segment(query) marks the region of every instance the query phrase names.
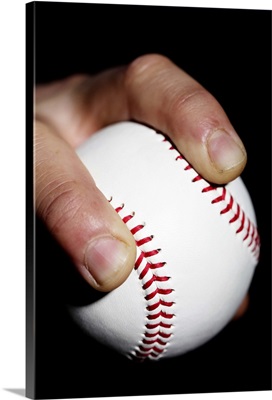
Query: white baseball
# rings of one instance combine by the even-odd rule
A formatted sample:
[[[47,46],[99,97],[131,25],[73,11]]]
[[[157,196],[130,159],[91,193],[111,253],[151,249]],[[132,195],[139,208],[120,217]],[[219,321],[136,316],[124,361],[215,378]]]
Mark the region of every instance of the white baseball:
[[[212,186],[197,173],[163,135],[143,125],[131,122],[122,122],[107,127],[96,133],[78,149],[78,155],[89,170],[96,183],[134,235],[137,247],[137,256],[134,269],[124,284],[115,290],[102,296],[98,301],[82,306],[69,306],[72,317],[80,327],[97,340],[132,359],[157,359],[178,356],[198,347],[212,338],[224,328],[232,318],[247,292],[251,283],[259,254],[259,240],[254,209],[246,187],[240,178],[224,186]]]

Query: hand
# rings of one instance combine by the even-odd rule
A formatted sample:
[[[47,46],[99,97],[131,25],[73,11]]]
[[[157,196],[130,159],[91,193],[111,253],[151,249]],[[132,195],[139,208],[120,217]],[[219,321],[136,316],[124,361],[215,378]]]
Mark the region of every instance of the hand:
[[[73,150],[95,131],[109,124],[123,120],[134,120],[145,123],[167,134],[187,159],[204,178],[215,183],[226,183],[237,177],[246,165],[246,152],[242,143],[220,105],[203,87],[168,59],[159,55],[146,55],[137,59],[127,66],[111,69],[94,76],[73,76],[67,79],[47,85],[41,85],[36,88],[35,121],[35,205],[37,214],[44,222],[50,231],[71,258],[76,267],[91,286],[100,291],[109,291],[119,286],[128,276],[134,265],[136,251],[133,236],[103,195],[97,188],[94,181]]]

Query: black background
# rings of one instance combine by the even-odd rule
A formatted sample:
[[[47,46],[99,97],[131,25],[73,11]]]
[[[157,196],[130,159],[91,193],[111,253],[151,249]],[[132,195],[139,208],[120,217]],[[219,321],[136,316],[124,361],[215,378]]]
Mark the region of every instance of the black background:
[[[270,258],[271,192],[271,10],[222,9],[163,6],[123,5],[39,2],[27,4],[27,51],[28,71],[38,83],[47,82],[81,72],[95,73],[107,68],[128,63],[138,56],[147,53],[160,53],[167,56],[196,79],[212,93],[222,105],[235,128],[244,142],[248,152],[248,164],[242,176],[250,192],[256,212],[262,243],[261,256],[250,290],[251,301],[249,310],[241,320],[231,323],[216,337],[200,348],[178,358],[157,363],[135,364],[87,339],[71,322],[65,313],[63,303],[68,295],[75,290],[76,284],[69,261],[40,223],[36,220],[34,258],[36,290],[35,337],[36,348],[35,375],[35,397],[41,398],[98,397],[220,392],[257,391],[271,390],[271,262]]]

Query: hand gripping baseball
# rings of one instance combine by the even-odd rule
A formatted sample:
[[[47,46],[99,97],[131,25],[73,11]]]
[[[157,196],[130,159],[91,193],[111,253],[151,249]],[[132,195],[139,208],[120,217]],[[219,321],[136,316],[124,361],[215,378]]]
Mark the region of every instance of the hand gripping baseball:
[[[63,81],[37,87],[36,92],[35,117],[35,204],[37,213],[61,245],[70,256],[78,270],[93,287],[100,291],[110,291],[123,283],[133,269],[136,256],[135,242],[132,234],[97,187],[89,173],[76,154],[75,149],[97,130],[117,121],[136,120],[166,133],[199,174],[209,181],[216,183],[226,183],[237,177],[244,168],[246,161],[246,153],[242,143],[218,102],[199,84],[165,57],[158,55],[146,55],[135,60],[130,65],[106,71],[94,76],[75,76]]]

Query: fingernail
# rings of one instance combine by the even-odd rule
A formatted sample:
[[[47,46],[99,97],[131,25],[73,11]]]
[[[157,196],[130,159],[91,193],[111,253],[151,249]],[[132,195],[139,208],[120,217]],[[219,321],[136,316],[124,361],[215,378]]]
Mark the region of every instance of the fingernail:
[[[225,171],[233,168],[239,164],[243,162],[246,156],[242,143],[239,145],[226,131],[222,130],[216,130],[208,137],[207,142],[208,153],[211,161],[217,169],[221,171]]]
[[[97,286],[103,286],[106,282],[110,281],[119,270],[124,267],[129,255],[129,247],[125,243],[118,240],[111,236],[101,236],[91,241],[88,246],[85,253],[85,266],[88,271],[91,275]]]

